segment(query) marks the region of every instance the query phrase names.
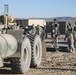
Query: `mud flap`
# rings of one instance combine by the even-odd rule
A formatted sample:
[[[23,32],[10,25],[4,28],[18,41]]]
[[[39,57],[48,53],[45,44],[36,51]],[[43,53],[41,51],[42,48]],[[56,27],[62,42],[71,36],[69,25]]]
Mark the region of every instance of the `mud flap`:
[[[1,53],[0,55],[0,67],[4,66],[3,65],[3,61]]]

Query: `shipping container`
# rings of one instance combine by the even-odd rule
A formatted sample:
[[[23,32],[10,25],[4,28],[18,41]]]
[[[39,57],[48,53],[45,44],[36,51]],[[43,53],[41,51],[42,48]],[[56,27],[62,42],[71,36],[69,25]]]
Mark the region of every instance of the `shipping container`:
[[[19,19],[15,19],[16,23],[24,27],[28,25],[28,19],[21,19],[17,18]]]

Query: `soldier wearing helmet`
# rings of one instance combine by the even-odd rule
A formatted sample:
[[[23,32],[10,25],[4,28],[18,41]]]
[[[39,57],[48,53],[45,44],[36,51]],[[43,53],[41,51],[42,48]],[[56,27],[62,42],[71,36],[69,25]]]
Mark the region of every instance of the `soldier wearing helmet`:
[[[70,22],[68,26],[67,24],[67,29],[65,38],[64,39],[65,41],[67,37],[68,48],[68,51],[71,52],[75,51],[74,50],[74,43],[73,34],[73,30],[71,25]]]
[[[58,46],[58,42],[59,30],[59,25],[57,20],[55,19],[54,18],[52,25],[52,34],[51,34],[52,36],[54,47],[57,51]]]
[[[74,46],[76,49],[76,24],[75,22],[74,31]]]

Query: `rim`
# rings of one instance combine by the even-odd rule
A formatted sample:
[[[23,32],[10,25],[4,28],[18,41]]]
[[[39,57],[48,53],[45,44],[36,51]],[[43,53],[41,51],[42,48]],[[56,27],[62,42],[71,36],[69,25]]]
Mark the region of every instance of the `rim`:
[[[36,57],[38,60],[39,56],[39,45],[37,43],[36,48]]]
[[[28,61],[28,48],[25,48],[24,51],[24,63],[26,64]]]

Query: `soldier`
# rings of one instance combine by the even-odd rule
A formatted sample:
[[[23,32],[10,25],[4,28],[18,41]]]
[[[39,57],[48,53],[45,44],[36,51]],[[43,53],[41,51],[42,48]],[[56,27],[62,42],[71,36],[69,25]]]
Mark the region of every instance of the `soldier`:
[[[76,24],[75,22],[74,30],[76,31]]]
[[[18,24],[16,24],[15,29],[18,30],[20,29],[20,25]]]
[[[57,50],[58,46],[58,42],[59,30],[59,25],[57,20],[55,19],[54,18],[52,25],[52,34],[51,35],[53,39],[54,48]]]
[[[72,29],[72,27],[70,23],[68,23],[67,27],[71,27],[69,28]]]
[[[74,31],[74,46],[76,49],[76,24],[75,22]]]
[[[70,23],[67,27],[66,35],[64,39],[65,41],[67,37],[68,49],[68,51],[71,52],[73,52],[74,48],[74,43],[73,34],[73,30],[71,26],[71,25]]]
[[[39,25],[37,25],[36,28],[36,34],[40,35],[39,34]]]

